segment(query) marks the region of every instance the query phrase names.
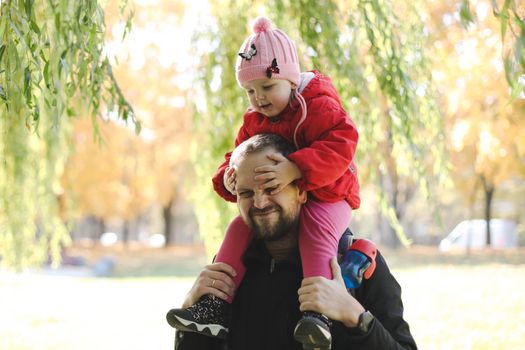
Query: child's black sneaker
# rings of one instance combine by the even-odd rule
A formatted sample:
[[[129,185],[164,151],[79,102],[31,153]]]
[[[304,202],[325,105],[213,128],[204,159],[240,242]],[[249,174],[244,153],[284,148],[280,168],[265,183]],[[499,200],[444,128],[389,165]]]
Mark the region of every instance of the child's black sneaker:
[[[332,339],[330,330],[331,322],[326,316],[315,312],[304,312],[302,317],[297,324],[294,331],[294,338],[299,342],[303,344],[303,349],[330,349]]]
[[[211,295],[205,295],[200,298],[198,302],[186,309],[172,309],[166,314],[167,321],[171,326],[181,331],[195,332],[209,336],[225,339],[228,333],[228,318],[230,306],[226,301]]]

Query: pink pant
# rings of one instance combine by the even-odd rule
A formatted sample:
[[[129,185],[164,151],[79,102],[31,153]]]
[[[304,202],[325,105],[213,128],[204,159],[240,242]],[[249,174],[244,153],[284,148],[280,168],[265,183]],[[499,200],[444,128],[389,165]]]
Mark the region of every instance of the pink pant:
[[[352,210],[346,201],[341,201],[334,203],[326,203],[309,199],[301,210],[299,236],[299,248],[301,256],[304,277],[321,276],[331,279],[333,278],[330,266],[330,259],[336,255],[339,240],[349,223]],[[237,273],[233,280],[237,288],[245,275],[245,269],[242,258],[253,237],[252,232],[239,215],[229,225],[223,242],[216,257],[215,262],[223,262],[232,266]],[[231,297],[228,302],[232,301]]]

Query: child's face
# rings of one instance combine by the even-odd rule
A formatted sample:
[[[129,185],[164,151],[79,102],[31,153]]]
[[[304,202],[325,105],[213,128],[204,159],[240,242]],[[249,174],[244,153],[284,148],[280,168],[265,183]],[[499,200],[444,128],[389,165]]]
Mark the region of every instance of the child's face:
[[[289,102],[292,89],[296,87],[289,80],[273,79],[257,79],[245,83],[243,86],[251,103],[252,108],[256,111],[268,117],[275,117],[285,109]]]

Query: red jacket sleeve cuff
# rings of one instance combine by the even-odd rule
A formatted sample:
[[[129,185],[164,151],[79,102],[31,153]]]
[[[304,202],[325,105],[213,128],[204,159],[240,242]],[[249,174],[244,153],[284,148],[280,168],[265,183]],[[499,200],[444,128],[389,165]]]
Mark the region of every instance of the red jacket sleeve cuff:
[[[237,197],[229,192],[225,187],[223,181],[225,167],[221,167],[218,171],[213,177],[212,179],[213,187],[216,193],[220,196],[227,201],[231,202],[235,202],[237,201]]]

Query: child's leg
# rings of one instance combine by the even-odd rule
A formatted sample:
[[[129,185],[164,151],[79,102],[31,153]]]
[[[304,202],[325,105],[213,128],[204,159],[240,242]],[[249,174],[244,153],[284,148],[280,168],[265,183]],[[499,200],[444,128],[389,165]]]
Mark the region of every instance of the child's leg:
[[[215,262],[223,262],[233,267],[237,274],[233,279],[236,288],[239,286],[245,274],[245,267],[242,261],[242,258],[246,250],[252,239],[252,234],[251,230],[242,219],[239,215],[230,224],[227,229],[225,237],[215,259]],[[228,304],[232,302],[233,298],[229,297],[227,300]]]
[[[301,216],[299,238],[299,246],[301,257],[304,277],[322,276],[329,279],[333,278],[330,265],[330,259],[337,255],[337,249],[339,240],[349,224],[352,210],[347,201],[341,201],[334,203],[319,202],[314,200],[309,199],[306,204],[302,207]]]
[[[203,296],[193,305],[187,308],[181,308],[171,309],[166,316],[169,324],[180,331],[195,332],[224,339],[228,336],[230,305],[234,297],[230,297],[225,301],[208,294]],[[252,238],[251,230],[247,226],[240,217],[236,217],[229,225],[224,239],[214,262],[220,262],[227,263],[235,269],[236,275],[233,280],[237,289],[245,274],[245,269],[242,258]]]
[[[304,277],[322,276],[329,279],[333,279],[329,260],[337,255],[338,242],[344,231],[348,226],[350,219],[351,209],[347,202],[328,203],[320,202],[309,199],[306,204],[302,207],[299,234],[299,245]],[[306,310],[294,329],[294,339],[303,344],[303,348],[324,348],[329,349],[332,341],[329,319],[324,315]]]

